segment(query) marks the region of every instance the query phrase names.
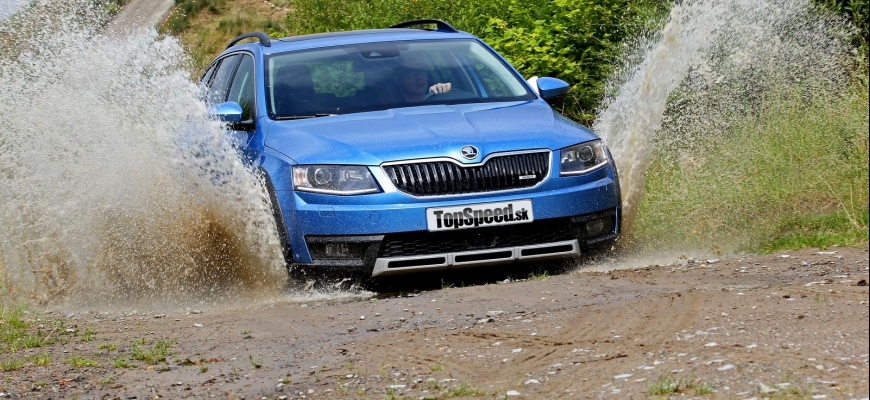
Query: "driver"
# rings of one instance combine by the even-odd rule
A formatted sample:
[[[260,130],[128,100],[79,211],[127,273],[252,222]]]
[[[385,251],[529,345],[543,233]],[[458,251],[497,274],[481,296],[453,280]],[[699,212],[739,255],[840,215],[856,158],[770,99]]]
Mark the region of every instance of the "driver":
[[[429,82],[428,68],[425,62],[419,58],[406,57],[401,58],[399,67],[392,79],[394,83],[398,88],[404,101],[408,103],[420,103],[430,92],[434,95],[451,92],[452,83],[439,83],[429,86]]]

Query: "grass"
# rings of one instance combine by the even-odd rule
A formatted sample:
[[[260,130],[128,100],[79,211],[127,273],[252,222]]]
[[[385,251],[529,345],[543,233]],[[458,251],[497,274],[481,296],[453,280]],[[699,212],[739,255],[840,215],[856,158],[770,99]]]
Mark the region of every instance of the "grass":
[[[667,396],[679,394],[707,395],[713,393],[713,387],[697,379],[693,375],[687,378],[678,378],[669,373],[663,374],[655,381],[648,386],[648,394],[652,396]]]
[[[690,147],[684,140],[660,146],[646,177],[646,190],[640,206],[634,232],[636,243],[653,248],[665,247],[757,252],[769,252],[815,246],[852,245],[868,241],[868,164],[870,160],[868,148],[868,88],[865,79],[847,90],[827,91],[815,97],[807,96],[795,88],[774,94],[763,100],[757,113],[735,123],[728,133],[704,136],[702,132],[688,133],[687,137],[694,141]]]
[[[84,358],[79,356],[75,356],[68,359],[63,362],[75,368],[90,367],[94,367],[99,366],[97,362],[90,359]]]
[[[117,345],[114,343],[103,343],[105,344],[101,344],[97,347],[100,349],[108,351],[106,352],[111,352],[117,350]]]
[[[35,365],[41,367],[46,367],[52,365],[52,360],[51,356],[47,353],[39,353],[30,357],[29,361]]]
[[[544,280],[549,279],[550,275],[548,271],[543,271],[539,272],[531,272],[528,278],[530,280]]]
[[[9,372],[17,370],[22,368],[26,363],[23,359],[11,359],[1,362],[0,363],[0,369],[4,372]]]
[[[86,329],[84,333],[82,334],[81,339],[82,342],[89,342],[94,340],[95,331],[94,330],[89,328],[90,329]]]
[[[127,368],[131,369],[133,368],[137,368],[135,364],[130,363],[128,358],[126,357],[120,357],[122,358],[114,359],[113,364],[114,368]]]
[[[132,346],[131,358],[134,360],[142,361],[147,364],[154,365],[166,361],[166,359],[169,354],[169,349],[172,345],[171,342],[163,340],[158,340],[149,348],[145,347],[145,340],[141,339],[134,342]]]
[[[17,307],[4,305],[0,305],[0,354],[9,353],[14,353],[22,349],[37,348],[46,346],[54,343],[58,336],[58,331],[63,332],[62,325],[55,324],[54,328],[49,330],[43,329],[33,323],[34,318],[28,318],[26,313],[28,310],[24,307]]]
[[[432,372],[436,372],[441,371],[445,369],[445,366],[440,364],[437,364],[431,367],[430,368]]]
[[[252,354],[251,356],[249,353],[249,360],[252,365],[255,369],[259,369],[263,367],[262,359],[255,359]]]
[[[852,244],[867,241],[868,210],[864,209],[862,214],[857,216],[858,227],[857,230],[852,220],[843,213],[836,213],[825,215],[817,215],[801,216],[783,222],[777,229],[775,239],[763,244],[761,251],[769,253],[790,249],[797,249],[809,247],[826,248],[836,245]]]

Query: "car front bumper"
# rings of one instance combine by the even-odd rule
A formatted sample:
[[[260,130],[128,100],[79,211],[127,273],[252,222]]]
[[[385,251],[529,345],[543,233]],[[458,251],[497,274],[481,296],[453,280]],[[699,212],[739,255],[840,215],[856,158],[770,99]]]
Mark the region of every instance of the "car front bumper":
[[[373,276],[410,272],[423,269],[436,270],[548,258],[577,256],[583,247],[617,237],[619,233],[619,213],[620,193],[614,170],[609,166],[590,175],[579,177],[555,178],[536,188],[522,191],[485,193],[463,196],[435,197],[413,197],[393,191],[373,195],[344,197],[287,191],[277,193],[284,215],[294,264],[308,267],[371,272]],[[432,232],[427,231],[426,209],[431,208],[517,200],[532,200],[534,221],[526,224]],[[587,221],[604,218],[608,221],[607,231],[589,235],[584,232]]]

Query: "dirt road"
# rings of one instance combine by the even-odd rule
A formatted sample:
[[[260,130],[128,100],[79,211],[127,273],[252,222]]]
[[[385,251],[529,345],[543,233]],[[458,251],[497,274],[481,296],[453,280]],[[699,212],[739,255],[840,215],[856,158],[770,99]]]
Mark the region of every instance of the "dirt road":
[[[62,317],[66,343],[1,355],[3,363],[49,353],[51,366],[39,367],[32,361],[15,371],[2,373],[0,391],[15,397],[52,398],[316,398],[643,398],[663,392],[701,398],[823,398],[864,399],[868,397],[868,252],[866,247],[817,250],[607,272],[580,272],[506,283],[447,288],[387,298],[349,298],[337,301],[280,302],[241,309],[218,309],[177,313],[82,314]],[[97,366],[72,366],[74,359],[93,361]],[[165,361],[160,361],[162,343],[167,344]]]
[[[112,21],[108,28],[110,32],[120,29],[130,29],[138,27],[153,27],[159,24],[162,20],[171,10],[175,4],[174,0],[131,0]]]

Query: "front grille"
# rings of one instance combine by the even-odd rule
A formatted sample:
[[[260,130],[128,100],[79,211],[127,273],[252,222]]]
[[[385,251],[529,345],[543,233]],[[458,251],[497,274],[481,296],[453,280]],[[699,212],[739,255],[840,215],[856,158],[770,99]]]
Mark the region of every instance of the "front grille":
[[[382,167],[398,190],[416,196],[429,196],[487,192],[532,187],[543,181],[549,173],[550,159],[550,152],[535,152],[533,153],[514,154],[492,157],[482,165],[474,166],[461,166],[449,161],[437,161],[387,165]]]
[[[389,257],[412,256],[497,248],[522,246],[547,243],[577,239],[577,235],[572,230],[568,219],[539,220],[531,223],[488,228],[470,229],[440,232],[409,232],[385,235],[378,257]]]

